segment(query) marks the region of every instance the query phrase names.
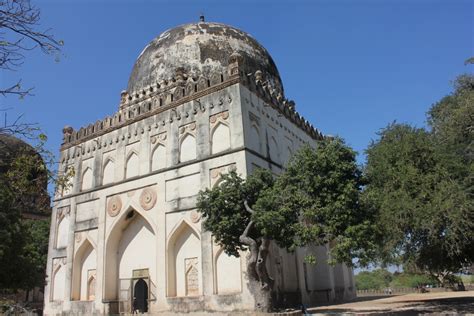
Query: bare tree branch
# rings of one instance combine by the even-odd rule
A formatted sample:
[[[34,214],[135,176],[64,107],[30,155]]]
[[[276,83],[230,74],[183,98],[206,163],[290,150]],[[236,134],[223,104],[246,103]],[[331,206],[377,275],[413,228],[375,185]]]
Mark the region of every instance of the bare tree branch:
[[[30,0],[0,0],[0,69],[4,71],[15,71],[22,65],[25,58],[24,52],[39,48],[44,54],[59,54],[63,42],[57,39],[49,33],[50,29],[42,30],[36,30],[40,25],[40,10],[36,7],[30,4]],[[30,95],[32,88],[22,88],[21,81],[6,88],[0,88],[0,94],[5,97],[9,95],[15,95],[21,98]]]

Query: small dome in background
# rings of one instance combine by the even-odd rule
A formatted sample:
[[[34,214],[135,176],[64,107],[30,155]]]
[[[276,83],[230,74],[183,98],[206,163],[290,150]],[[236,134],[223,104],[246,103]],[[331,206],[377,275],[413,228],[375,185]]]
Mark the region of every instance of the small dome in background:
[[[47,218],[51,212],[50,205],[50,198],[47,190],[48,182],[48,177],[45,164],[41,156],[31,145],[20,139],[10,135],[0,133],[0,179],[3,189],[9,188],[14,194],[12,206],[17,207],[21,212],[23,218]],[[21,186],[21,191],[11,185],[10,178],[6,176],[8,171],[15,171],[15,176],[21,178],[15,186]]]

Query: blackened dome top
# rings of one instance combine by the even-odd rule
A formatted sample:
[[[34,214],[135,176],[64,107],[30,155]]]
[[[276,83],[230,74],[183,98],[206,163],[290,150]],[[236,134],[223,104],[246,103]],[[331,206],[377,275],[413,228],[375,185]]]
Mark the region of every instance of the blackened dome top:
[[[276,65],[267,50],[248,34],[233,27],[219,23],[205,22],[182,25],[166,31],[149,43],[139,56],[134,66],[129,80],[127,89],[129,93],[140,90],[164,80],[168,80],[174,77],[178,71],[183,72],[188,75],[198,77],[202,75],[209,78],[211,74],[217,72],[224,73],[227,69],[230,56],[236,53],[242,56],[244,62],[253,72],[260,70],[271,85],[283,92],[283,86]]]

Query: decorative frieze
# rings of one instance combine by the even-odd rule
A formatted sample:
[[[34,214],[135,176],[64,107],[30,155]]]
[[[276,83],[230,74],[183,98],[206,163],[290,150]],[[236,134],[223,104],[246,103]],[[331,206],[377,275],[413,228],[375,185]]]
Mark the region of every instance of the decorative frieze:
[[[295,111],[295,101],[286,99],[281,91],[265,80],[261,71],[256,71],[250,76],[253,70],[239,71],[243,66],[239,64],[239,56],[231,56],[230,58],[233,62],[229,64],[229,74],[214,74],[209,78],[202,77],[196,78],[183,74],[181,80],[175,80],[165,81],[138,92],[122,92],[120,110],[112,116],[82,128],[76,131],[67,125],[63,130],[64,141],[62,147],[69,148],[82,141],[88,140],[150,116],[175,108],[184,103],[196,100],[203,96],[223,89],[235,83],[240,83],[246,86],[264,100],[274,109],[298,126],[314,139],[322,139],[323,135]],[[233,101],[230,96],[219,98],[217,105],[222,105],[226,99],[229,104]],[[216,104],[210,103],[206,106],[211,110]],[[135,130],[135,134],[144,133],[144,129]],[[200,103],[200,107],[206,105]],[[170,116],[170,121],[174,119]],[[92,147],[93,152],[96,147]]]

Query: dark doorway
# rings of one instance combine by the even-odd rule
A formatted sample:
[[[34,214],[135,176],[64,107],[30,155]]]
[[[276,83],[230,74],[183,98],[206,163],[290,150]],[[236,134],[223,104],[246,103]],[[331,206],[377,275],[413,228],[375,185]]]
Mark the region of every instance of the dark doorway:
[[[133,312],[146,313],[148,310],[148,284],[143,280],[145,279],[138,279],[135,284],[133,291],[134,289],[133,295],[134,293],[133,306]]]

